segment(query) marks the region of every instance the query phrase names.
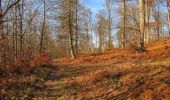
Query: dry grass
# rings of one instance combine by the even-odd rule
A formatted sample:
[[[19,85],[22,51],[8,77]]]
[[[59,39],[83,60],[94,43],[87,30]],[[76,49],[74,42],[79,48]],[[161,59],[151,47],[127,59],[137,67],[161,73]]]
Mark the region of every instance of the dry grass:
[[[68,57],[65,57],[53,60],[60,63],[62,63],[63,62],[69,64],[86,63],[94,63],[103,62],[109,60],[121,59],[126,60],[153,60],[165,58],[169,57],[170,53],[170,40],[166,40],[160,39],[162,40],[159,40],[152,42],[148,44],[146,44],[146,50],[148,51],[141,53],[137,53],[139,52],[135,49],[136,47],[132,48],[134,49],[127,48],[126,50],[122,49],[113,49],[104,53],[100,53],[96,54],[86,55],[87,54],[76,56],[78,57],[74,60],[72,60]]]
[[[157,100],[164,99],[169,100],[170,88],[170,78],[170,74],[169,70],[167,70],[168,67],[154,65],[156,66],[150,66],[147,64],[143,65],[130,62],[128,63],[124,63],[117,65],[116,63],[116,67],[106,67],[96,71],[88,72],[84,74],[75,77],[69,78],[67,78],[65,84],[69,84],[70,88],[76,87],[76,90],[77,94],[73,96],[80,98],[78,99],[104,99],[102,100],[109,99],[132,99],[153,100]]]
[[[54,61],[60,64],[66,64],[74,66],[86,66],[87,68],[92,67],[99,70],[93,71],[89,71],[81,75],[67,79],[67,82],[64,84],[70,84],[71,88],[73,86],[78,88],[75,97],[81,99],[116,99],[121,100],[130,99],[134,100],[138,99],[147,100],[159,100],[163,99],[168,100],[170,99],[169,94],[170,96],[170,57],[170,40],[161,40],[155,41],[150,43],[146,45],[147,52],[139,53],[133,49],[129,49],[125,50],[121,49],[116,49],[105,52],[106,53],[87,55],[82,55],[78,56],[76,60],[71,60],[68,58],[61,58]],[[86,89],[88,91],[82,91]]]
[[[116,49],[105,52],[106,53],[87,55],[80,55],[74,60],[65,57],[54,60],[54,67],[48,67],[38,68],[28,75],[12,77],[8,77],[1,80],[0,89],[2,97],[10,97],[14,99],[33,99],[38,100],[43,99],[54,100],[52,99],[71,100],[92,100],[96,99],[103,100],[156,100],[170,100],[170,56],[170,40],[161,40],[159,41],[152,42],[146,45],[147,52],[139,53],[133,49],[133,50],[129,49],[125,50],[121,49]],[[39,56],[32,62],[36,63],[40,64],[38,59],[49,58],[45,56]],[[27,84],[26,86],[22,84]]]

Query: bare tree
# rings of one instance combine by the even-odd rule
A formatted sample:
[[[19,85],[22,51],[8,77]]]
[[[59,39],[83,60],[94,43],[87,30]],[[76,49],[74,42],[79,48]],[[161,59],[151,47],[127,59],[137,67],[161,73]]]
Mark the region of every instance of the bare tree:
[[[106,19],[102,10],[98,13],[97,18],[98,18],[97,25],[97,29],[99,41],[99,50],[100,52],[104,52],[105,48],[105,43],[106,37],[105,33],[106,35]]]
[[[106,11],[107,13],[108,27],[108,48],[111,49],[113,48],[113,44],[112,33],[112,15],[113,5],[113,1],[111,0],[105,0]]]
[[[145,13],[144,9],[145,5],[145,1],[143,0],[139,0],[139,9],[140,23],[140,46],[141,50],[144,50],[144,36],[145,22]]]
[[[75,53],[74,55],[75,51],[74,53],[73,40],[73,17],[72,13],[73,15],[72,10],[72,5],[71,7],[72,1],[70,0],[68,0],[68,15],[69,23],[68,21],[69,27],[69,41],[70,53],[71,59],[75,59]]]
[[[2,0],[0,0],[0,33],[1,31],[0,36],[0,40],[1,44],[0,42],[0,48],[2,48],[2,50],[0,51],[2,51],[0,55],[1,57],[2,63],[5,64],[6,64],[7,60],[6,62],[7,54],[7,49],[6,51],[7,48],[7,44],[8,46],[7,41],[7,37],[4,31],[4,18],[7,14],[11,8],[12,8],[20,2],[22,0],[18,0],[12,3],[11,4],[11,0],[9,0],[8,4],[5,8],[4,10],[2,7]]]
[[[44,47],[44,43],[45,31],[46,17],[46,0],[43,0],[44,7],[43,16],[44,16],[43,19],[42,29],[40,43],[40,53],[45,50],[42,50],[46,47]]]

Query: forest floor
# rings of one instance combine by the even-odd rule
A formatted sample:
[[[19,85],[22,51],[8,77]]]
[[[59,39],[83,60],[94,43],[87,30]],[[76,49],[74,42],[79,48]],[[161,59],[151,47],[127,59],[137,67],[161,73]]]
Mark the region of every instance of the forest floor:
[[[26,75],[18,76],[8,77],[1,79],[0,87],[2,96],[2,98],[4,94],[7,98],[16,99],[27,99],[42,100],[40,99],[49,100],[54,100],[58,99],[65,100],[127,100],[125,99],[134,100],[170,100],[170,40],[162,40],[158,41],[155,41],[148,44],[146,46],[147,51],[142,53],[137,52],[136,50],[130,49],[125,50],[121,49],[116,49],[108,51],[105,53],[96,54],[88,55],[82,55],[78,56],[74,61],[66,57],[54,59],[52,66],[46,66],[39,68],[35,69],[33,72]]]

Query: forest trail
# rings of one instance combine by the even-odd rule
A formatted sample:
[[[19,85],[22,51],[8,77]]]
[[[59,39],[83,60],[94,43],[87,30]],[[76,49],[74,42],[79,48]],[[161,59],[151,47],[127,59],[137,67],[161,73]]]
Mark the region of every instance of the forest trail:
[[[170,100],[170,0],[0,0],[0,100]]]
[[[170,90],[170,40],[166,41],[157,41],[146,45],[147,49],[147,52],[139,53],[132,49],[128,50],[118,49],[114,49],[103,53],[88,55],[79,55],[74,61],[66,57],[54,59],[52,65],[39,67],[33,70],[27,74],[11,76],[0,79],[0,93],[11,99],[51,100],[61,99],[62,100],[92,100],[96,99],[105,100],[124,100],[128,99],[133,100],[169,100]]]
[[[7,97],[9,97],[12,99],[22,99],[45,100],[54,100],[58,99],[65,100],[92,100],[96,99],[107,100],[120,100],[131,99],[154,100],[158,100],[162,99],[169,100],[170,90],[170,57],[159,60],[153,60],[149,61],[147,60],[143,61],[131,60],[113,60],[115,59],[110,60],[93,63],[81,63],[73,64],[62,62],[54,61],[53,66],[45,66],[37,69],[28,75],[12,77],[7,79],[8,81],[6,85],[2,84],[2,86],[8,86],[3,88],[9,89]]]
[[[147,52],[141,53],[134,52],[133,49],[128,50],[116,49],[99,54],[87,55],[80,55],[74,60],[64,57],[65,58],[54,59],[54,67],[46,78],[44,82],[46,89],[41,89],[33,92],[33,96],[36,99],[54,99],[59,98],[63,100],[92,100],[96,99],[107,100],[120,100],[131,99],[154,100],[158,100],[162,99],[169,100],[170,90],[170,55],[169,57],[170,51],[170,40],[162,40],[156,41],[150,43],[146,45]]]
[[[143,62],[135,61],[107,61],[98,63],[88,64],[68,64],[54,63],[55,67],[51,68],[51,69],[46,77],[43,77],[44,81],[40,84],[44,84],[43,88],[40,88],[31,92],[30,91],[32,98],[37,99],[53,100],[57,99],[68,100],[89,100],[100,99],[104,100],[108,100],[112,99],[113,100],[136,99],[147,99],[152,100],[165,99],[169,100],[170,90],[170,57],[162,60],[156,61],[147,61]]]

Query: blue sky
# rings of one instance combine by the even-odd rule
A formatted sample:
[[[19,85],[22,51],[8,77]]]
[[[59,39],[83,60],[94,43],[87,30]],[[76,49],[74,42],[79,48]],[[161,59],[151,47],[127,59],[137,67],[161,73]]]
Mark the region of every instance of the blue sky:
[[[105,0],[84,0],[84,3],[86,7],[90,8],[92,12],[94,17],[95,17],[95,16],[99,10],[103,9]],[[161,12],[162,10],[165,14],[167,12],[166,8],[167,9],[166,7],[161,7]],[[117,36],[114,34],[118,31],[114,29],[113,32],[114,36]],[[97,40],[98,42],[98,39],[94,38],[93,42],[96,43]],[[117,44],[117,40],[115,38],[114,44]],[[116,17],[116,15],[113,16]],[[95,33],[94,31],[93,34]],[[116,19],[117,21],[117,18]]]
[[[94,14],[95,15],[99,10],[103,8],[104,0],[85,0],[85,5],[89,8],[91,9]],[[164,6],[161,10],[165,12],[166,12],[166,8]]]
[[[102,9],[103,8],[104,0],[85,0],[85,5],[92,10],[93,13],[96,14],[98,10]]]

